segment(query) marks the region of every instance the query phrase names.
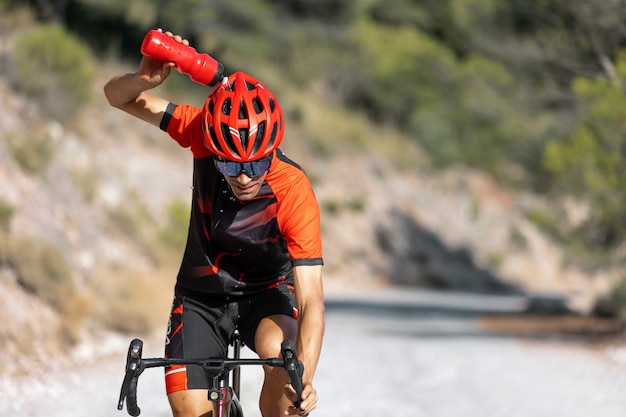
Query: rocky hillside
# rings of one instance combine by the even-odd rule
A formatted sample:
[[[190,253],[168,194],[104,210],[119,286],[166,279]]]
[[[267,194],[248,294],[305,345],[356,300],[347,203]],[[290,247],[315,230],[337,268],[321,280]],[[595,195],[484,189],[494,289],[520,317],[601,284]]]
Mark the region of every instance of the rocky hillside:
[[[43,117],[37,104],[14,92],[5,76],[0,78],[0,201],[13,210],[5,234],[8,242],[23,241],[45,243],[57,249],[69,267],[78,295],[72,297],[73,307],[61,313],[24,286],[11,262],[0,263],[0,296],[3,305],[0,332],[0,347],[10,355],[26,352],[41,360],[73,343],[98,337],[110,328],[133,331],[155,325],[144,316],[155,316],[156,325],[164,322],[180,248],[169,250],[154,246],[155,232],[167,226],[168,208],[174,202],[187,202],[190,194],[191,155],[160,132],[108,106],[100,90],[105,81],[120,69],[104,69],[94,89],[95,98],[91,106],[78,112],[75,119],[64,125]],[[302,164],[314,181],[317,195],[324,214],[325,276],[328,291],[348,291],[351,286],[417,285],[452,290],[487,292],[528,292],[566,296],[571,309],[587,313],[610,285],[617,271],[608,271],[592,276],[564,265],[562,252],[525,219],[524,212],[530,206],[544,204],[533,196],[515,194],[499,186],[497,182],[478,173],[461,170],[434,176],[416,159],[410,168],[397,168],[393,161],[375,156],[368,146],[344,150],[323,158],[290,138],[289,127],[283,150]],[[28,170],[16,159],[16,151],[44,141],[54,150],[42,170]],[[17,370],[26,363],[18,360],[12,366]],[[132,316],[143,309],[143,317]]]

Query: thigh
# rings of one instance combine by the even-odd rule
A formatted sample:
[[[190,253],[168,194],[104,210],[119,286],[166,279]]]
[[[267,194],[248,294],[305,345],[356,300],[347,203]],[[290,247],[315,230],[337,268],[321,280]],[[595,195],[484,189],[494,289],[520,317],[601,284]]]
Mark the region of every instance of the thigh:
[[[281,357],[281,345],[284,340],[291,340],[295,341],[297,334],[297,319],[283,314],[278,314],[263,318],[257,327],[255,334],[255,340],[256,352],[260,358]]]
[[[272,288],[241,302],[239,309],[241,315],[239,323],[239,327],[243,342],[252,350],[258,353],[257,342],[257,330],[263,321],[267,329],[284,328],[297,327],[297,322],[298,312],[296,306],[294,290],[292,285],[288,283],[281,283],[279,286]],[[269,317],[274,317],[271,321]]]
[[[168,395],[168,400],[174,417],[186,417],[190,416],[197,417],[213,417],[213,403],[208,400],[207,390],[192,389],[194,390],[189,390],[173,392]]]
[[[228,352],[228,342],[235,328],[235,322],[237,314],[237,304],[215,304],[183,296],[176,296],[172,308],[165,346],[165,356],[172,358],[181,358],[225,357]],[[165,369],[167,394],[178,391],[197,389],[207,389],[211,387],[213,381],[199,366],[172,366]]]

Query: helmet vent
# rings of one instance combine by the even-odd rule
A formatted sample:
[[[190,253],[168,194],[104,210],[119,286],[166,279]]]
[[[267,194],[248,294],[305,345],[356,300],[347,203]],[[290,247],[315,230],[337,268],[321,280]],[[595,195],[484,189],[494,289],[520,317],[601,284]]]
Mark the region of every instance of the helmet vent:
[[[249,75],[242,72],[236,72],[223,80],[221,84],[214,89],[206,100],[202,116],[202,126],[204,143],[210,152],[226,160],[241,162],[254,161],[265,157],[275,150],[281,142],[284,134],[284,116],[279,103],[275,96],[258,81]]]
[[[222,113],[225,115],[230,115],[230,114],[232,107],[232,103],[230,99],[225,99],[222,106]]]
[[[222,136],[225,140],[225,142],[229,149],[230,153],[234,154],[235,155],[239,155],[239,152],[230,131],[229,126],[225,123],[221,123],[220,128],[221,126],[221,132]]]
[[[247,119],[248,117],[248,112],[245,105],[243,101],[240,103],[239,114],[239,119]]]
[[[256,113],[256,114],[260,114],[263,110],[263,107],[261,103],[257,97],[254,97],[252,101],[253,106]]]
[[[240,139],[241,143],[244,148],[247,148],[248,145],[249,131],[248,129],[240,129],[239,131]]]
[[[209,133],[211,137],[212,141],[212,144],[221,152],[223,152],[223,150],[217,137],[214,129],[213,126],[210,126],[209,129]]]
[[[263,121],[259,123],[257,132],[256,137],[254,142],[254,146],[252,152],[256,154],[259,150],[264,138],[266,127],[266,123],[267,122]]]
[[[273,148],[274,142],[276,138],[277,132],[277,123],[274,123],[272,127],[272,131],[270,137],[267,147],[268,148]]]

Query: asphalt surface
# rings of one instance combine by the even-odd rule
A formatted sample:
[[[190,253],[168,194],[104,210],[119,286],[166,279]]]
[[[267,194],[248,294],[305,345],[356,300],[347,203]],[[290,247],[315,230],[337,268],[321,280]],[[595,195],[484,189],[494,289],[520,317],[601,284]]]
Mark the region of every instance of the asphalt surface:
[[[626,350],[620,344],[576,334],[553,334],[549,332],[511,332],[485,325],[484,317],[499,312],[506,317],[518,317],[525,307],[525,300],[518,297],[491,297],[421,292],[396,291],[329,296],[327,304],[327,329],[323,354],[316,377],[316,385],[320,398],[318,409],[310,416],[370,415],[387,417],[458,416],[470,417],[507,416],[623,417],[626,413]],[[9,379],[0,375],[0,415],[63,417],[80,416],[126,416],[125,412],[116,409],[128,338],[112,337],[99,349],[107,353],[100,362],[93,362],[87,353],[76,353],[76,367],[40,375]],[[139,402],[143,416],[170,416],[163,388],[162,371],[150,369],[141,376],[139,387]],[[247,417],[259,417],[256,404],[262,374],[259,368],[244,368],[242,401]],[[144,356],[158,356],[162,350],[160,336],[145,340]]]

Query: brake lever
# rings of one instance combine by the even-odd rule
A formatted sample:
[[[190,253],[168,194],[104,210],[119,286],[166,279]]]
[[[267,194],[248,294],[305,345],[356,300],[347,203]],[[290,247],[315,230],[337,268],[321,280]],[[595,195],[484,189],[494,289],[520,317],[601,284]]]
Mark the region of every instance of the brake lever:
[[[137,405],[137,385],[138,379],[144,368],[141,358],[142,358],[142,354],[143,342],[139,339],[135,339],[131,341],[128,351],[125,374],[120,393],[117,409],[122,411],[124,402],[126,400],[128,414],[135,417],[139,415],[141,410]]]
[[[292,340],[287,340],[282,343],[281,348],[285,369],[289,375],[291,384],[296,392],[298,398],[294,403],[294,407],[299,408],[301,402],[303,387],[302,382],[302,378],[304,370],[304,364],[298,359],[296,353],[295,344]],[[304,417],[308,416],[308,413],[302,416]]]

